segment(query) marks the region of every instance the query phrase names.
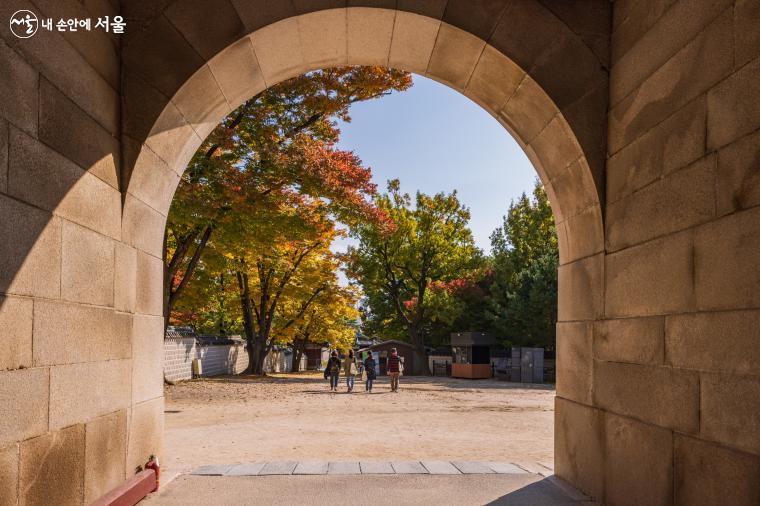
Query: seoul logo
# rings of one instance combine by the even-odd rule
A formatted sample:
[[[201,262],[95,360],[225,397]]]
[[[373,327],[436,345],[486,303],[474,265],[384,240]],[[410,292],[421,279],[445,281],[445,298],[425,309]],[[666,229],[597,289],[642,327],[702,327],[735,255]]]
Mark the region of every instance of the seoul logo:
[[[38,19],[34,12],[27,10],[18,10],[10,17],[10,27],[11,31],[16,37],[24,39],[32,37],[37,32],[38,26]]]

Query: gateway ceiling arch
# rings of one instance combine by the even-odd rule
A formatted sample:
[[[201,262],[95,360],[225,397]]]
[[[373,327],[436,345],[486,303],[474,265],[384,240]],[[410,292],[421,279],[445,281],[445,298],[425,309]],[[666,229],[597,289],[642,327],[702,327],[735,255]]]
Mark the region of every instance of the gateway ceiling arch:
[[[563,263],[592,255],[603,250],[599,193],[589,163],[601,163],[598,156],[604,145],[603,116],[597,118],[598,127],[594,133],[577,125],[585,140],[586,150],[561,110],[532,77],[499,51],[484,41],[447,23],[417,14],[383,9],[350,8],[324,10],[281,20],[235,41],[196,70],[168,100],[158,95],[157,86],[137,77],[135,88],[127,87],[125,96],[127,119],[129,125],[131,107],[142,109],[147,86],[160,103],[164,103],[138,152],[126,190],[125,227],[141,235],[131,238],[135,245],[153,243],[155,253],[160,248],[164,230],[159,217],[152,219],[158,226],[151,230],[135,224],[144,222],[145,206],[164,216],[168,210],[178,178],[201,142],[222,119],[246,100],[266,87],[315,69],[338,65],[382,65],[420,73],[457,89],[480,104],[502,123],[524,147],[550,193],[562,238]],[[587,49],[578,56],[596,61],[595,72],[587,77],[589,93],[584,89],[577,92],[582,105],[603,98],[607,78],[591,51]],[[570,235],[583,235],[583,240],[567,244]],[[144,60],[138,60],[136,73],[144,72]],[[596,109],[585,113],[592,114],[604,109],[603,103]],[[139,132],[127,127],[125,135]],[[144,51],[137,40],[138,54]],[[132,215],[139,217],[132,226]]]
[[[557,222],[561,250],[555,457],[557,473],[592,496],[612,504],[690,502],[732,489],[737,505],[760,497],[756,476],[760,469],[758,336],[760,267],[756,179],[751,178],[759,143],[760,110],[756,110],[760,47],[751,27],[760,25],[760,13],[740,1],[695,7],[682,0],[665,12],[649,9],[649,2],[587,2],[582,6],[529,0],[223,1],[179,0],[171,2],[128,0],[112,12],[127,19],[127,34],[75,37],[46,31],[25,42],[1,28],[0,59],[7,70],[0,79],[0,168],[0,231],[10,239],[0,244],[0,320],[10,346],[0,355],[0,459],[0,497],[24,503],[88,504],[125,479],[153,453],[160,453],[163,418],[161,248],[165,218],[181,173],[201,141],[228,112],[265,87],[316,68],[350,64],[384,65],[412,71],[445,83],[482,105],[522,144],[548,190]],[[66,2],[43,8],[44,17],[68,16]],[[724,350],[718,359],[710,347],[715,342]],[[14,9],[2,5],[0,15],[7,19]],[[38,477],[54,473],[56,483]]]

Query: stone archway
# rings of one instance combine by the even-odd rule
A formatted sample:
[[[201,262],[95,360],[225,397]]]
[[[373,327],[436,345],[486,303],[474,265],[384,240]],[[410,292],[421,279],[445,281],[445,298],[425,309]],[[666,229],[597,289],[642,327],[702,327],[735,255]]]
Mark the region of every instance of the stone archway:
[[[560,242],[560,320],[573,323],[560,323],[560,354],[567,355],[567,366],[559,371],[559,396],[588,405],[592,405],[590,372],[576,365],[580,361],[591,363],[591,343],[581,343],[576,329],[600,317],[603,280],[603,231],[599,190],[602,186],[591,166],[602,163],[599,156],[604,148],[604,116],[607,76],[595,54],[565,26],[558,48],[550,41],[533,55],[527,72],[507,55],[515,51],[508,43],[501,50],[482,39],[447,22],[412,12],[360,7],[319,10],[279,20],[238,39],[211,56],[180,84],[169,100],[160,90],[168,86],[161,75],[152,75],[148,67],[160,64],[129,56],[143,54],[154,33],[149,27],[144,39],[125,51],[125,60],[137,75],[127,79],[125,93],[126,123],[130,124],[133,114],[141,120],[147,94],[154,123],[144,125],[142,134],[128,127],[123,133],[145,139],[133,142],[135,159],[124,200],[123,242],[135,248],[137,257],[136,313],[147,319],[157,319],[163,310],[158,288],[165,219],[179,178],[201,142],[222,119],[251,96],[272,85],[309,71],[334,65],[381,65],[415,72],[434,79],[465,94],[494,116],[521,143],[548,190],[558,227]],[[552,81],[563,77],[543,69],[563,52],[571,52],[587,71],[585,77],[573,76],[578,89]],[[557,27],[564,26],[547,10],[542,11]],[[558,89],[557,99],[550,97],[544,87]],[[146,345],[160,340],[159,332],[145,340]],[[193,41],[193,34],[182,33],[184,40]],[[562,418],[564,407],[559,403],[557,416]],[[522,41],[517,39],[508,42],[519,48]],[[567,101],[564,112],[557,103]]]
[[[99,32],[83,37],[42,31],[32,39],[17,39],[0,23],[0,165],[0,261],[0,326],[8,337],[0,361],[0,497],[16,502],[72,504],[89,502],[127,477],[149,454],[160,450],[163,416],[161,373],[161,238],[171,196],[191,153],[220,118],[259,89],[310,69],[346,63],[390,65],[433,77],[470,97],[496,117],[522,145],[548,189],[559,228],[561,254],[558,394],[555,425],[557,473],[588,493],[611,504],[722,501],[753,503],[760,497],[759,373],[757,348],[760,220],[755,161],[758,155],[760,50],[757,37],[760,15],[753,3],[740,0],[695,6],[681,0],[665,10],[651,2],[592,2],[580,7],[536,0],[419,0],[165,1],[123,0],[121,7],[129,32],[120,41]],[[85,6],[46,2],[40,13],[52,19],[86,13]],[[0,17],[7,20],[16,6],[0,4]]]

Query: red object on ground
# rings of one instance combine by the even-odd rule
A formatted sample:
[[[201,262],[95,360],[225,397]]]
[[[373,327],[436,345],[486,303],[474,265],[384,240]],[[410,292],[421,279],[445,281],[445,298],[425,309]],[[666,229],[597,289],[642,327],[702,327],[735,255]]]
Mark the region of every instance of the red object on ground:
[[[133,506],[143,499],[147,495],[157,489],[157,472],[153,469],[145,469],[128,480],[118,487],[112,490],[91,504],[91,506]]]
[[[151,492],[158,490],[160,481],[160,465],[157,457],[151,455],[148,461],[145,466],[145,469],[150,469],[154,470],[155,474],[155,489]]]

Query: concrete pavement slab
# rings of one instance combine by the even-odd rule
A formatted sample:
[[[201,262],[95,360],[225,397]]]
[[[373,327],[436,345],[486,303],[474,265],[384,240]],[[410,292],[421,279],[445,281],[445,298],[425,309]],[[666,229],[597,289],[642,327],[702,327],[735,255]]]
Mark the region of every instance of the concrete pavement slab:
[[[298,462],[288,461],[284,461],[282,462],[267,462],[262,469],[257,473],[260,475],[291,475],[296,466]]]
[[[395,461],[391,463],[394,470],[397,474],[428,474],[428,470],[418,461]]]
[[[441,475],[457,475],[462,474],[450,461],[446,461],[424,460],[426,461],[421,461],[422,465],[427,469],[430,474]]]
[[[360,461],[360,468],[362,474],[394,474],[395,472],[390,462],[366,461]]]
[[[253,463],[247,463],[239,464],[231,466],[229,470],[225,474],[225,476],[253,476],[257,475],[264,467],[265,463],[261,462],[257,462]]]
[[[328,462],[299,462],[296,466],[293,472],[294,475],[322,475],[327,474],[328,470]]]
[[[530,473],[538,474],[542,476],[547,477],[553,475],[554,473],[553,471],[542,465],[540,465],[534,462],[524,461],[518,461],[513,463],[524,469]]]
[[[483,462],[459,461],[452,461],[452,464],[464,474],[490,474],[494,472],[487,463]]]
[[[516,465],[511,463],[501,462],[488,462],[487,464],[495,473],[502,474],[521,474],[528,472]]]
[[[328,467],[328,474],[333,475],[346,475],[361,474],[360,466],[358,461],[337,461],[335,462],[329,462]]]

